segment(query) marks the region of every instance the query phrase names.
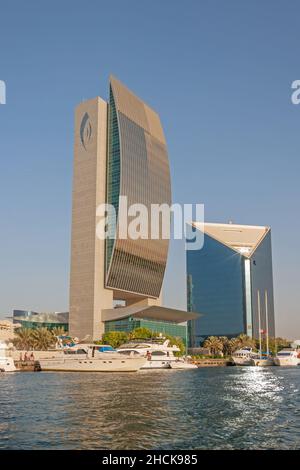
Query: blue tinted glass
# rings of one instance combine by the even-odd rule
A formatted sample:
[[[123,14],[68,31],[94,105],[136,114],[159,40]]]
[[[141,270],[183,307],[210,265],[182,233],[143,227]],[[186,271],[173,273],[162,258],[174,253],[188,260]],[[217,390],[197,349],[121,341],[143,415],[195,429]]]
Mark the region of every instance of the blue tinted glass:
[[[238,253],[228,247],[206,235],[204,237],[204,246],[201,250],[187,251],[187,277],[188,309],[203,314],[199,319],[189,322],[190,345],[194,347],[198,346],[204,338],[211,335],[220,336],[236,336],[245,331],[244,279],[244,258]]]

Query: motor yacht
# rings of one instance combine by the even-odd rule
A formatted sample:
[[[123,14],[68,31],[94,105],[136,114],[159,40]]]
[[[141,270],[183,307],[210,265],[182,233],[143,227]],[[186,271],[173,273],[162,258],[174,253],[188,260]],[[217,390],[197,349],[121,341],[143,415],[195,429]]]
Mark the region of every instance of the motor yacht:
[[[60,355],[54,358],[46,358],[38,360],[42,371],[46,371],[95,372],[135,372],[139,370],[145,362],[145,358],[138,356],[131,355],[125,356],[120,354],[110,346],[106,345],[84,344],[79,343],[67,349],[61,351]]]
[[[296,366],[300,365],[300,349],[287,348],[278,352],[275,358],[274,359],[275,365],[282,366]]]
[[[6,342],[4,341],[0,341],[0,372],[14,372],[17,370],[15,366],[13,358],[10,355],[10,349]]]
[[[156,341],[148,341],[134,341],[122,345],[117,351],[121,354],[125,356],[132,354],[144,358],[144,363],[141,369],[168,369],[172,368],[183,369],[198,368],[195,365],[190,363],[183,358],[179,358],[174,355],[175,352],[180,352],[180,349],[175,345],[170,346],[170,341],[166,339],[163,343]]]
[[[235,365],[242,366],[253,366],[253,360],[259,357],[258,353],[253,352],[252,348],[248,347],[246,347],[236,351],[232,354],[232,358],[235,364]]]
[[[177,360],[173,361],[170,362],[171,369],[179,370],[188,369],[198,369],[198,366],[190,361],[187,357],[186,359],[181,358],[177,358]]]

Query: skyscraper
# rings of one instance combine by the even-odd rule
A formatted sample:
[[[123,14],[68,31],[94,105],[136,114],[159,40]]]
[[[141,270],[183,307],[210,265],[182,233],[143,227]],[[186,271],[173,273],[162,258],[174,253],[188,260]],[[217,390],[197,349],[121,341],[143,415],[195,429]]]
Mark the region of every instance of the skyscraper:
[[[189,327],[190,347],[197,347],[209,335],[234,337],[242,333],[258,339],[260,330],[271,337],[275,337],[272,263],[271,240],[271,231],[269,227],[228,224],[194,223],[193,227],[204,232],[204,247],[198,251],[187,251],[187,283],[188,309],[201,312],[203,316],[190,322]]]
[[[155,328],[167,332],[169,327],[174,330],[176,325],[195,316],[186,312],[161,307],[161,290],[167,260],[169,240],[161,238],[133,239],[120,237],[118,229],[121,224],[119,206],[120,196],[126,196],[128,205],[142,204],[150,211],[151,204],[171,204],[171,189],[169,164],[165,139],[159,117],[152,109],[130,91],[117,79],[110,77],[109,99],[108,103],[98,97],[84,102],[77,107],[75,115],[75,135],[72,225],[70,288],[70,333],[81,338],[87,335],[98,339],[105,330],[105,321],[108,330],[112,328],[112,321],[114,329],[129,328],[135,318],[151,320]],[[115,236],[105,240],[98,238],[96,233],[97,221],[96,209],[102,203],[108,203],[113,206],[117,217]],[[123,303],[121,308],[113,308],[116,301]]]

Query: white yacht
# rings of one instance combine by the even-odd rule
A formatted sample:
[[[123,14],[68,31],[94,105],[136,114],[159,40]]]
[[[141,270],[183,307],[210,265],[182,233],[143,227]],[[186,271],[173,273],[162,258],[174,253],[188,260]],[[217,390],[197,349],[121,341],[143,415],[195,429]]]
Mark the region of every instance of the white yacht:
[[[10,349],[6,342],[4,341],[0,341],[0,372],[13,372],[17,370],[15,366],[13,358],[10,355]]]
[[[192,360],[188,358],[177,358],[177,360],[173,361],[170,362],[171,369],[179,370],[186,369],[198,369],[198,366],[190,361]]]
[[[300,365],[300,349],[287,348],[278,352],[275,358],[274,359],[275,365],[282,366],[296,366]]]
[[[135,372],[139,370],[145,362],[145,358],[138,356],[129,355],[128,357],[117,353],[111,346],[90,344],[77,344],[77,345],[62,351],[58,357],[40,359],[39,361],[42,372],[43,371],[97,372]]]
[[[125,356],[132,354],[144,358],[144,363],[141,369],[171,369],[169,368],[184,369],[197,368],[197,366],[188,362],[187,360],[175,356],[173,352],[180,352],[180,349],[176,345],[170,346],[170,341],[166,339],[163,343],[155,341],[148,341],[132,341],[131,343],[127,343],[121,346],[117,351],[121,354]]]
[[[252,361],[253,361],[252,365],[255,366],[265,367],[269,366],[273,366],[275,365],[274,360],[271,356],[267,355],[268,356],[260,356],[257,358],[253,358]]]
[[[235,365],[244,366],[253,366],[253,360],[259,357],[258,353],[253,352],[252,348],[248,347],[246,347],[236,351],[232,354],[232,358],[235,364]]]

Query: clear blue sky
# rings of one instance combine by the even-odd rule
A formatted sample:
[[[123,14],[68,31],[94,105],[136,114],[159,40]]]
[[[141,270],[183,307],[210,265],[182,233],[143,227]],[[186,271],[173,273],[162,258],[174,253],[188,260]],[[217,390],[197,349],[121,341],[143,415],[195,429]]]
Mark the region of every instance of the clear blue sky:
[[[299,232],[300,106],[291,105],[291,82],[300,78],[300,5],[298,1],[182,0],[56,1],[12,1],[0,3],[0,80],[6,80],[7,104],[0,107],[0,212],[1,216],[0,249],[0,311],[3,316],[15,307],[43,310],[63,310],[68,308],[73,122],[73,109],[79,101],[99,95],[107,98],[109,73],[113,73],[159,112],[167,137],[172,173],[173,201],[205,203],[206,221],[270,225],[272,229],[277,334],[300,338]],[[182,306],[185,285],[183,252],[173,245],[165,285],[165,302],[170,305]]]

